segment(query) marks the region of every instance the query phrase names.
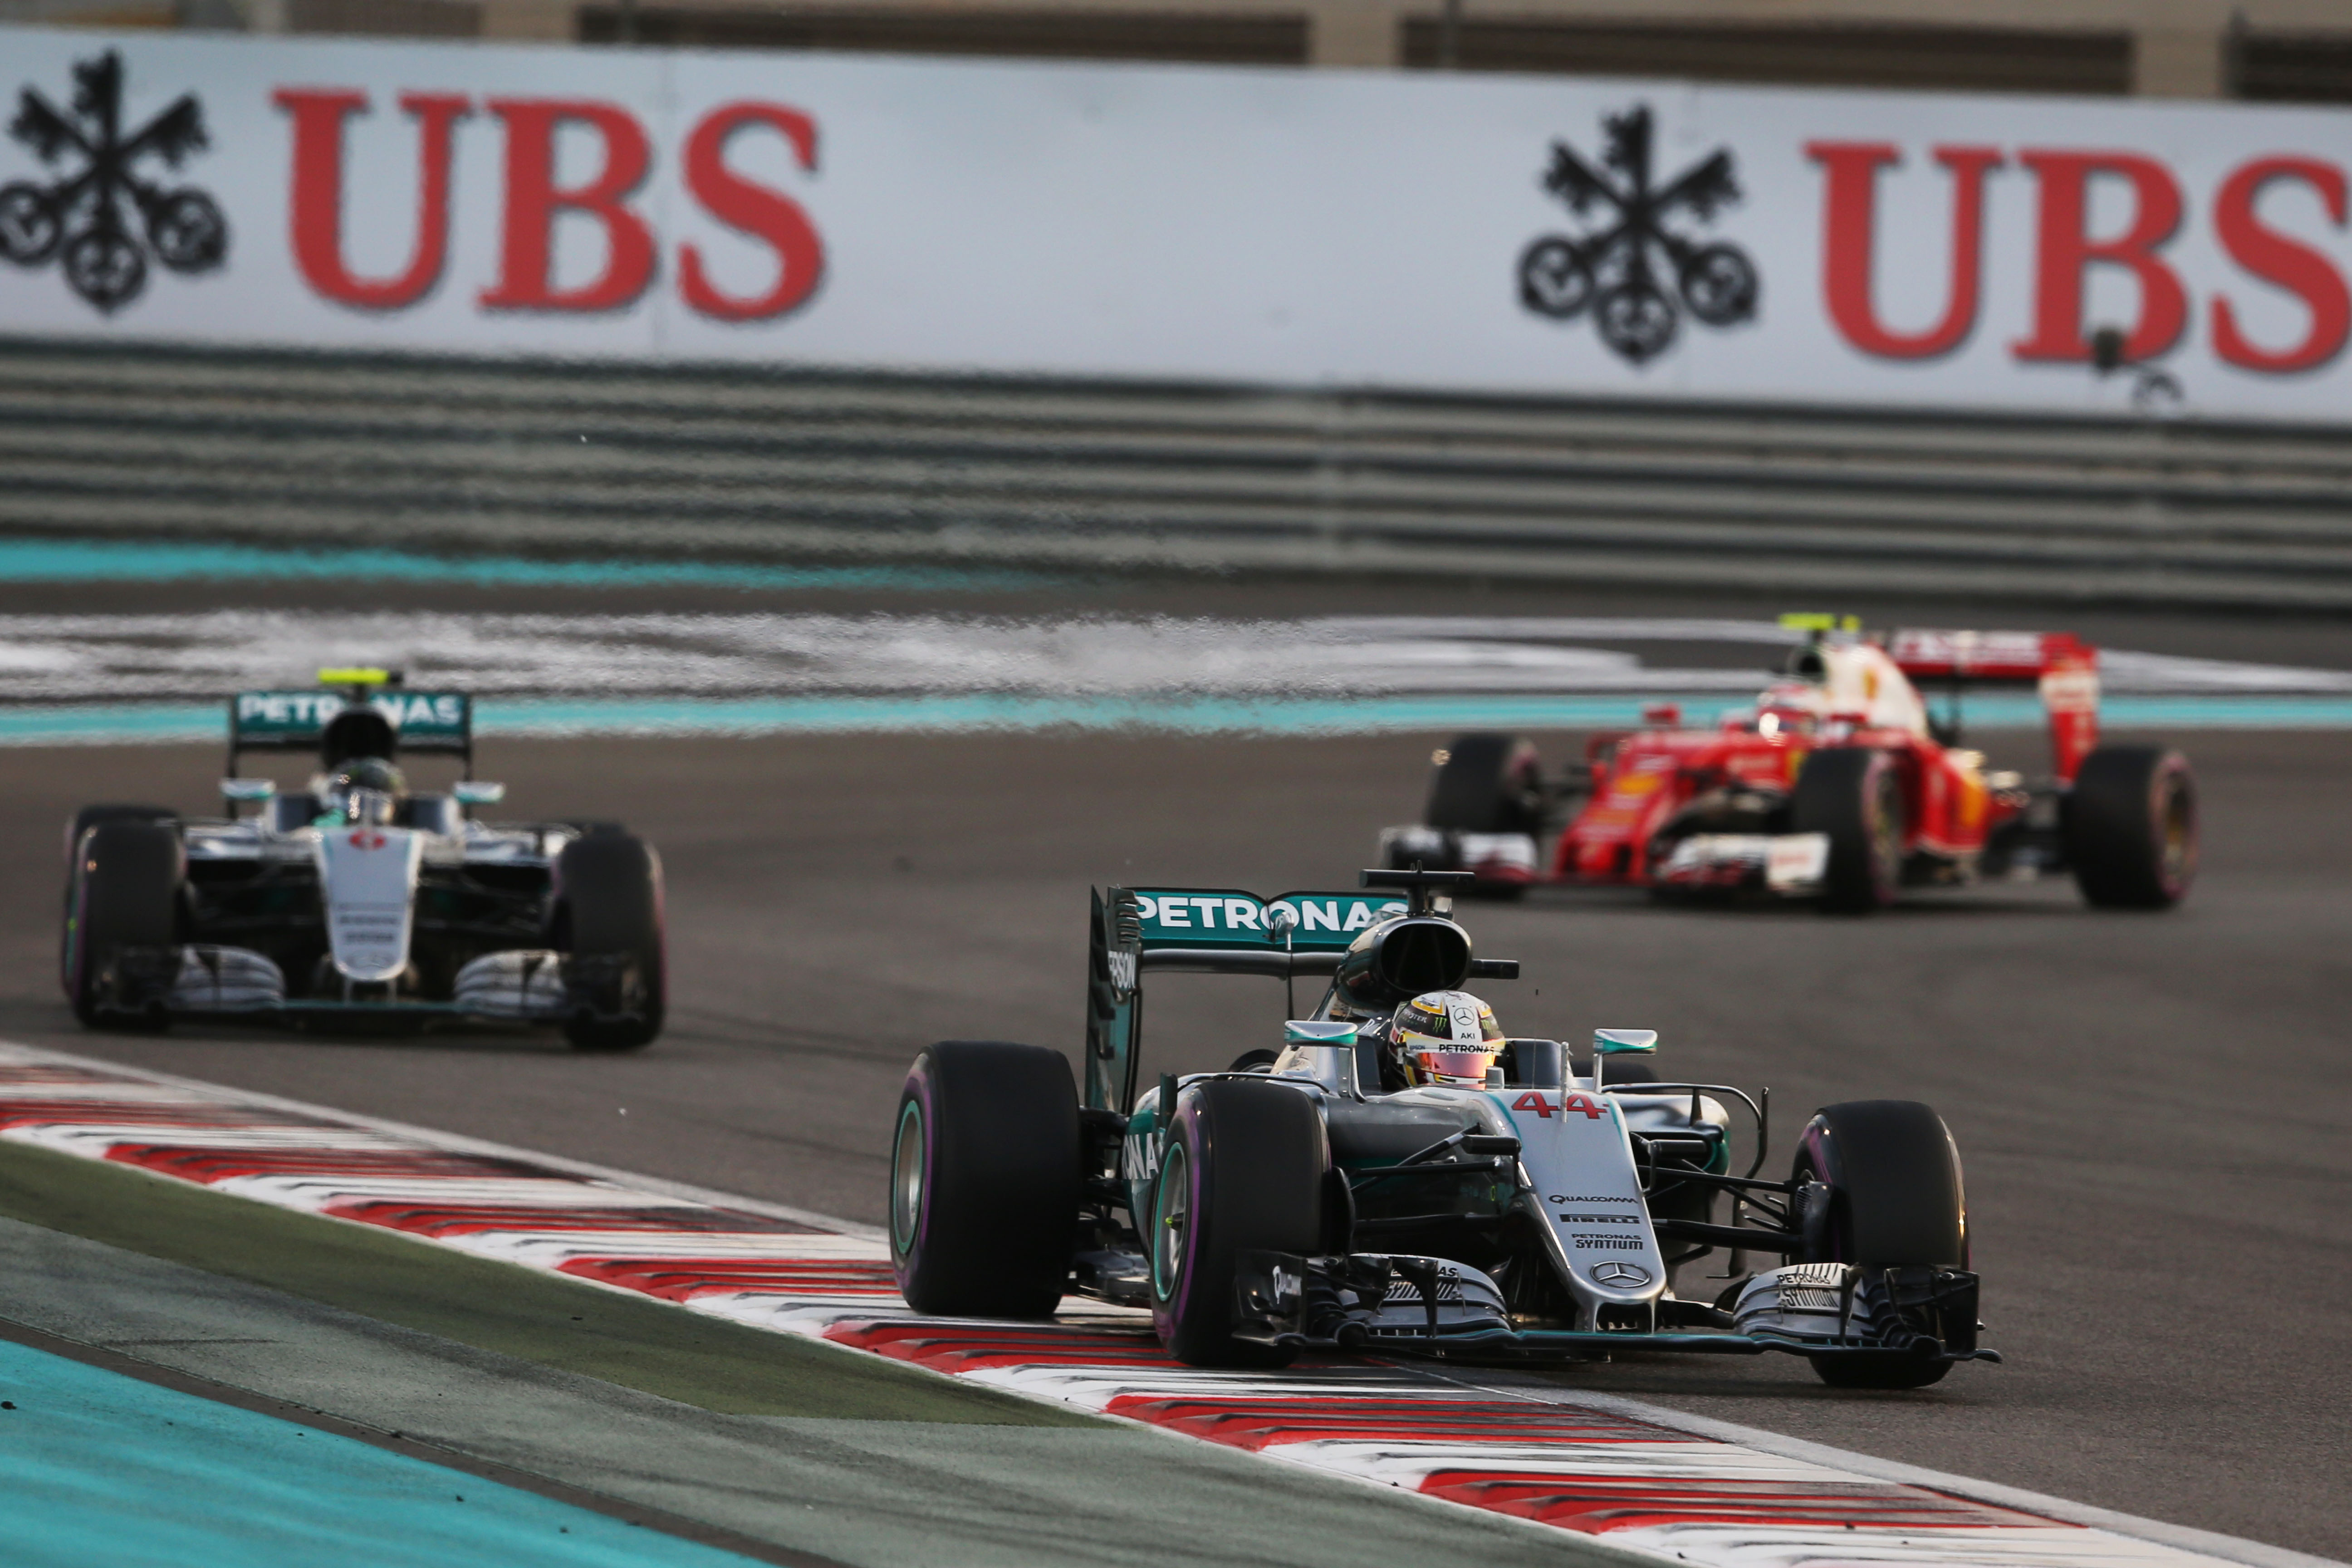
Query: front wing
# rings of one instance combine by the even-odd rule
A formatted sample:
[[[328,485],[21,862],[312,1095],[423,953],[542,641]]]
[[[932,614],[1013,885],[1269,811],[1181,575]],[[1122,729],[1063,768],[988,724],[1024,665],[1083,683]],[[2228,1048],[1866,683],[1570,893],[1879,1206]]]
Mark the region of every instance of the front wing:
[[[1447,1259],[1362,1254],[1314,1257],[1259,1251],[1241,1255],[1236,1279],[1236,1338],[1276,1346],[1496,1359],[1588,1359],[1619,1350],[1748,1355],[1776,1351],[1812,1357],[1908,1358],[1932,1362],[2000,1361],[2000,1352],[1977,1346],[1978,1280],[1973,1273],[1928,1267],[1870,1269],[1844,1264],[1801,1264],[1767,1270],[1748,1280],[1728,1314],[1694,1302],[1666,1301],[1648,1330],[1589,1331],[1520,1328],[1513,1322],[1501,1288],[1482,1271]]]
[[[228,946],[194,944],[175,947],[119,949],[95,980],[92,1000],[100,1011],[120,1016],[289,1021],[406,1017],[427,1021],[553,1024],[582,1017],[603,1020],[629,1015],[631,999],[642,986],[631,959],[604,955],[572,955],[546,950],[511,950],[486,954],[463,966],[446,1000],[390,994],[388,988],[368,987],[357,996],[329,998],[290,996],[278,966],[263,953]]]

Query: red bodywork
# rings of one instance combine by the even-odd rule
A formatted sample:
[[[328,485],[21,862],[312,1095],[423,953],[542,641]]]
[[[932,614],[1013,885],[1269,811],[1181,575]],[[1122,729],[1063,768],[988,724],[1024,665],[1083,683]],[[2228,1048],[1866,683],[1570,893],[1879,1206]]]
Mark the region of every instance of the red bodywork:
[[[1867,748],[1885,753],[1896,772],[1904,801],[1905,854],[1971,865],[1992,832],[2027,809],[2030,798],[2023,788],[1989,788],[1978,753],[1949,747],[1908,728],[1874,727],[1867,711],[1803,711],[1778,701],[1795,689],[1775,687],[1752,712],[1733,715],[1714,731],[1669,726],[1593,737],[1588,747],[1591,795],[1558,840],[1551,859],[1550,880],[1641,884],[1651,879],[1650,847],[1674,816],[1696,797],[1729,785],[1787,795],[1809,754],[1832,746]],[[2037,683],[2048,714],[2057,776],[2068,784],[2097,740],[2096,650],[2067,634],[1897,632],[1884,646],[1887,659],[1907,679]],[[1651,721],[1674,726],[1680,716],[1654,710]]]

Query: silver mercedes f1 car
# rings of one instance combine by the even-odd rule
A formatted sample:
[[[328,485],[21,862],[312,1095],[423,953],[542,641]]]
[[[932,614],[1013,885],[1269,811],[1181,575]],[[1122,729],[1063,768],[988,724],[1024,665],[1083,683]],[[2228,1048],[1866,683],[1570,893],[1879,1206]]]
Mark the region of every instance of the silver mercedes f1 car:
[[[652,1042],[663,1026],[666,984],[662,871],[651,847],[611,824],[481,822],[471,812],[503,798],[504,786],[473,779],[472,705],[465,693],[414,691],[386,670],[321,670],[320,690],[243,692],[230,701],[226,817],[184,817],[165,807],[116,805],[85,806],[69,825],[61,981],[78,1016],[91,1027],[162,1027],[175,1019],[283,1020],[318,1026],[379,1028],[486,1022],[557,1026],[581,1050],[632,1050]],[[237,773],[245,753],[316,751],[320,771],[298,792]],[[435,753],[457,759],[461,776],[446,793],[411,790],[395,757]]]
[[[1979,1344],[1960,1163],[1942,1120],[1918,1102],[1867,1100],[1822,1107],[1802,1131],[1787,1180],[1763,1178],[1769,1102],[1726,1085],[1660,1082],[1622,1059],[1655,1050],[1653,1032],[1602,1028],[1581,1065],[1559,1040],[1501,1037],[1420,1053],[1426,1071],[1398,1073],[1396,1019],[1475,978],[1516,978],[1516,962],[1476,958],[1448,897],[1467,872],[1365,871],[1366,893],[1291,893],[1266,900],[1236,889],[1107,889],[1095,897],[1083,1102],[1063,1052],[1006,1042],[946,1041],[919,1053],[899,1100],[890,1187],[891,1246],[901,1292],[919,1311],[950,1316],[1047,1317],[1068,1293],[1147,1309],[1170,1352],[1192,1365],[1278,1365],[1306,1349],[1485,1359],[1597,1359],[1622,1351],[1801,1354],[1832,1385],[1906,1389],[1937,1382],[1958,1361],[2000,1359]],[[1142,977],[1164,970],[1328,980],[1320,1005],[1224,1072],[1168,1076],[1139,1093]],[[1693,1300],[1676,1291],[1675,1272],[1714,1256],[1727,1263]],[[1756,1152],[1743,1175],[1731,1173],[1735,1115]],[[1460,996],[1461,1020],[1492,1016],[1475,997]]]

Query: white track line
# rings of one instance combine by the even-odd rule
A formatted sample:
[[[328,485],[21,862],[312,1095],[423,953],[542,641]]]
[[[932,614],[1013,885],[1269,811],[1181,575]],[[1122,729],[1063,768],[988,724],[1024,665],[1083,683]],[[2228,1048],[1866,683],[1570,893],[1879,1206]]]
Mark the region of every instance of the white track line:
[[[1752,697],[1798,634],[1766,621],[1579,617],[1374,616],[1244,619],[1198,616],[845,615],[812,613],[582,615],[221,609],[143,615],[0,615],[0,701],[197,700],[245,687],[310,683],[320,665],[362,663],[405,668],[413,686],[451,686],[484,696],[693,697],[1004,694],[1072,698],[1335,698],[1415,694],[1619,695],[1720,692],[1731,702]],[[2352,694],[2352,672],[2106,649],[2102,652],[2102,683],[2115,694]],[[1681,668],[1651,665],[1626,645],[1749,647],[1753,655]]]

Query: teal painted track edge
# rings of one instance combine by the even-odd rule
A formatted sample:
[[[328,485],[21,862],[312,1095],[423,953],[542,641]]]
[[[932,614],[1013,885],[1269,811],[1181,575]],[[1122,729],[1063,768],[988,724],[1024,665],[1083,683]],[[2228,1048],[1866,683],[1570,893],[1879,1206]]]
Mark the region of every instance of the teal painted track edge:
[[[0,584],[331,581],[587,589],[702,587],[740,590],[803,590],[982,591],[1034,588],[1065,583],[1067,577],[1007,569],[897,565],[788,566],[706,560],[558,559],[505,556],[446,556],[383,548],[304,550],[234,544],[0,539]]]
[[[366,1563],[381,1568],[740,1568],[752,1561],[333,1434],[160,1386],[16,1343],[0,1341],[0,1391],[16,1408],[0,1412],[0,1495],[5,1495],[6,1561],[28,1568],[77,1568],[92,1563],[191,1568],[316,1568],[317,1563]]]
[[[1564,730],[1636,726],[1652,699],[1617,696],[1500,697],[1444,696],[1316,700],[1069,698],[1018,695],[485,700],[476,731],[485,737],[659,736],[1073,731],[1282,736],[1425,731],[1464,728]],[[217,703],[124,703],[0,709],[0,746],[226,742],[225,709]],[[2352,729],[2352,697],[2112,697],[2102,706],[2103,723],[2113,729]],[[2044,716],[2032,699],[1985,699],[1968,705],[1969,728],[2000,731],[2040,729]],[[1681,699],[1693,721],[1709,721],[1726,707],[1719,693]]]

